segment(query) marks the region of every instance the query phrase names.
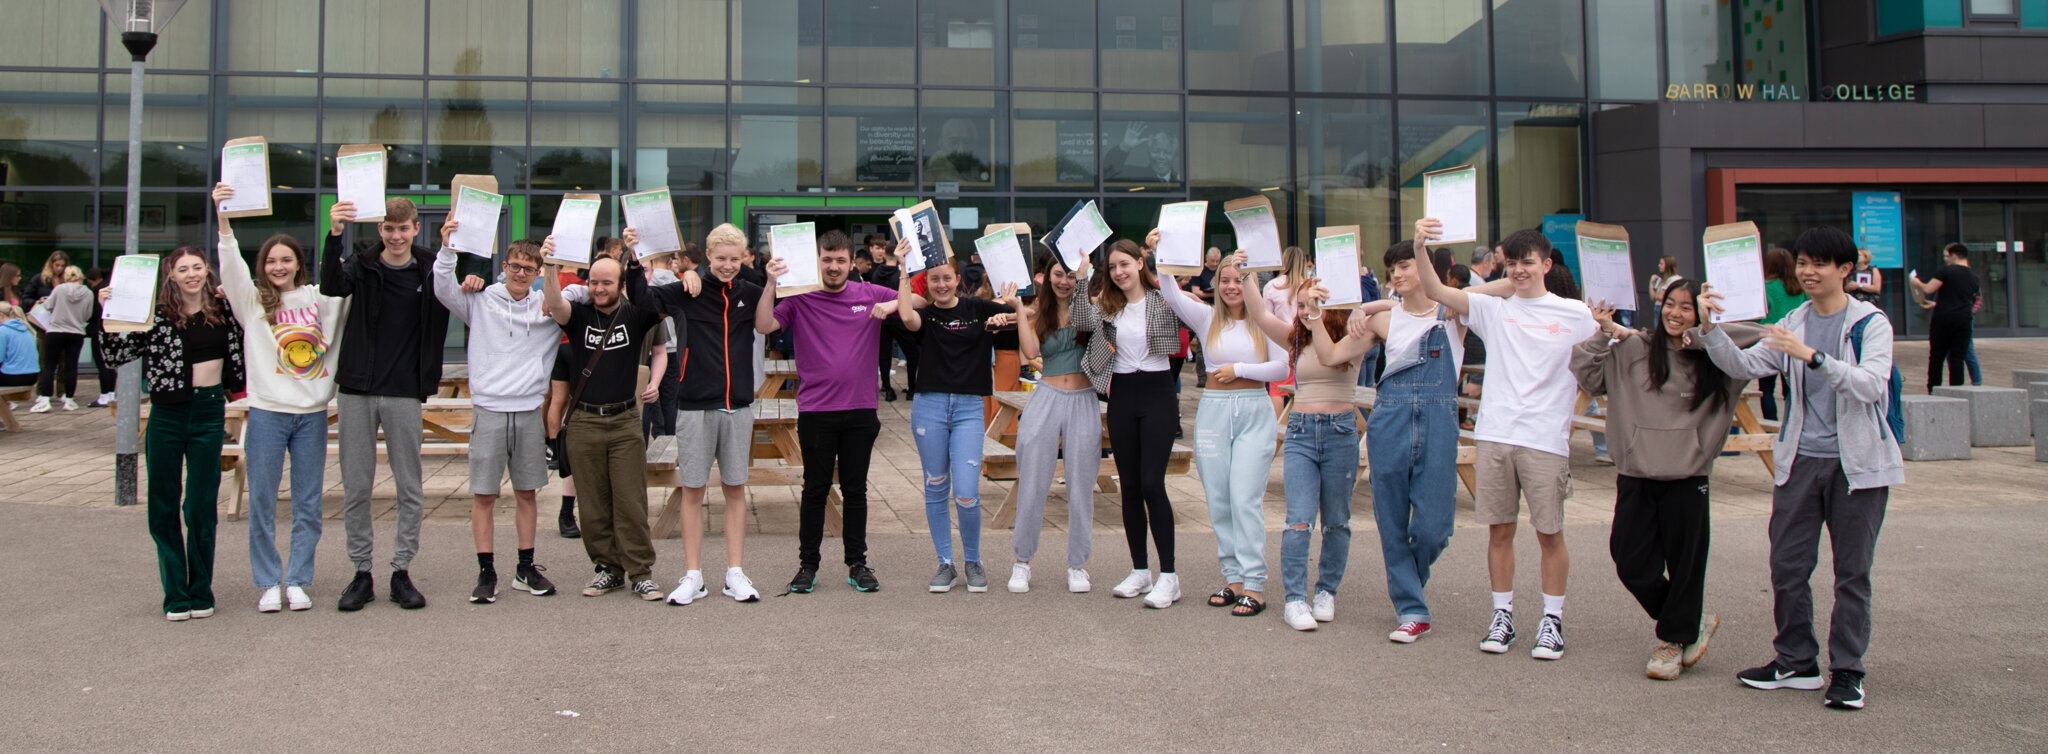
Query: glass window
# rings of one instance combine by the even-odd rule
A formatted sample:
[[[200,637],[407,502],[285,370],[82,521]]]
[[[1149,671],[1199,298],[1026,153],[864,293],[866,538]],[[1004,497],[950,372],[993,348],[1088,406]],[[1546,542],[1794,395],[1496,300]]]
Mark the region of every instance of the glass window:
[[[1106,88],[1129,89],[1172,90],[1181,88],[1181,54],[1183,29],[1180,0],[1102,0],[1100,4],[1100,44],[1102,51],[1102,86]]]
[[[1009,199],[988,197],[967,197],[939,199],[938,204],[946,223],[947,238],[958,260],[974,260],[976,252],[975,240],[986,234],[986,226],[999,222],[1008,222]]]
[[[837,89],[829,94],[829,146],[830,164],[826,182],[837,190],[868,190],[915,191],[917,164],[917,133],[916,94],[913,90]]]
[[[1181,200],[1173,198],[1117,195],[1109,195],[1099,206],[1106,222],[1113,232],[1112,239],[1103,246],[1105,250],[1117,240],[1128,239],[1141,245],[1150,231],[1157,227],[1161,206]],[[1059,217],[1052,218],[1056,223]]]
[[[821,187],[822,149],[822,97],[820,88],[801,87],[746,86],[733,88],[731,134],[733,158],[731,185],[737,191],[815,191]]]
[[[534,0],[533,17],[535,44],[531,54],[533,75],[538,77],[620,78],[624,73],[622,59],[624,48],[622,14],[622,0]],[[706,46],[694,43],[686,47],[697,48]]]
[[[145,105],[141,137],[142,149],[142,186],[205,187],[217,160],[209,148],[208,121],[208,81],[207,77],[149,74],[144,79]],[[102,185],[126,185],[130,75],[108,74],[103,111],[105,158],[101,177]]]
[[[1007,152],[1005,96],[996,92],[931,90],[924,92],[921,147],[924,164],[924,185],[928,191],[942,195],[958,192],[1000,191],[1008,188],[1008,166],[995,157]]]
[[[1495,93],[1501,96],[1584,97],[1583,33],[1580,14],[1584,0],[1493,0]]]
[[[226,65],[233,70],[315,73],[319,66],[319,50],[317,44],[306,44],[306,30],[318,28],[321,13],[319,0],[223,0],[226,4],[222,15],[227,27],[225,34]],[[171,28],[176,34],[188,20],[176,20]],[[186,10],[180,12],[179,19],[185,19]]]
[[[1192,86],[1204,89],[1277,91],[1286,89],[1288,79],[1287,9],[1285,0],[1187,0],[1185,17],[1188,80]]]
[[[733,78],[737,80],[808,83],[822,81],[822,60],[820,47],[823,35],[820,0],[750,0],[731,4],[736,41],[733,53]]]
[[[1727,3],[1716,0],[1666,0],[1665,21],[1668,84],[1682,86],[1701,84],[1729,86],[1735,82],[1734,68],[1729,56],[1732,51],[1732,11]]]
[[[1086,88],[1095,88],[1095,59],[1098,43],[1094,28],[1095,0],[1033,0],[1028,3],[1012,3],[1013,49],[1011,53],[1014,79],[1015,86]]]
[[[147,66],[150,70],[207,70],[211,68],[213,9],[213,0],[187,0],[161,34],[158,43],[148,55]],[[106,24],[106,66],[127,70],[131,56],[120,43],[121,31],[115,24]],[[12,10],[7,15],[12,19]]]
[[[532,173],[530,187],[584,192],[622,189],[617,161],[623,109],[621,105],[623,85],[537,82],[532,83]]]
[[[1302,197],[1293,216],[1292,231],[1295,246],[1312,240],[1318,227],[1356,225],[1361,227],[1362,254],[1376,268],[1380,255],[1377,250],[1398,236],[1392,214],[1397,172],[1393,154],[1393,110],[1387,101],[1316,99],[1297,99],[1295,117],[1298,188]]]
[[[211,251],[215,246],[209,226],[211,203],[205,191],[173,192],[143,192],[139,198],[139,251],[146,253],[165,253],[179,246],[192,245]],[[100,228],[99,257],[93,266],[111,266],[113,259],[121,254],[125,241],[125,192],[102,192],[100,196]],[[72,258],[76,263],[84,254],[73,254]]]
[[[416,0],[338,0],[325,3],[324,70],[329,73],[361,73],[419,75],[424,70],[426,5]]]
[[[1042,239],[1055,223],[1062,219],[1076,205],[1097,197],[1092,196],[1062,196],[1058,197],[1021,197],[1014,200],[1013,222],[1024,222],[1032,227],[1034,240]],[[1039,251],[1043,253],[1042,243]]]
[[[915,35],[935,33],[935,17],[923,16],[915,28],[907,21],[918,13],[916,0],[827,0],[827,31],[831,61],[831,78],[834,83],[913,84],[916,71]]]
[[[9,0],[5,23],[0,25],[0,65],[52,67],[95,67],[99,65],[100,50],[97,44],[79,44],[77,40],[92,40],[100,37],[103,14],[98,5],[74,0]],[[114,49],[121,54],[118,63],[128,58],[117,44]]]
[[[1544,215],[1582,213],[1581,149],[1582,107],[1576,104],[1544,104],[1500,103],[1497,107],[1496,137],[1498,148],[1500,223],[1503,230],[1541,227]]]
[[[637,147],[633,169],[632,190],[649,190],[666,186],[681,190],[710,190],[723,188],[726,168],[726,91],[724,86],[690,85],[638,85],[635,122]],[[536,113],[537,144],[539,117]]]
[[[100,215],[94,204],[95,194],[88,191],[49,192],[29,191],[8,191],[0,195],[0,262],[11,262],[20,268],[23,282],[38,273],[51,252],[63,250],[73,262],[89,267],[103,263],[94,259],[95,233],[100,226]],[[106,219],[110,221],[112,250],[101,257],[108,265],[119,252],[124,231],[120,227],[118,203]]]
[[[216,116],[223,125],[221,135],[225,140],[261,135],[268,141],[270,174],[274,188],[312,189],[319,175],[316,79],[295,77],[221,77],[222,94],[214,100]]]
[[[1974,16],[2017,16],[2017,4],[2015,0],[1969,0],[1969,13]]]
[[[1225,202],[1261,193],[1273,201],[1276,217],[1287,217],[1288,205],[1283,188],[1288,184],[1289,132],[1291,127],[1287,99],[1279,97],[1190,97],[1188,101],[1188,148],[1191,199],[1211,201],[1208,233],[1213,238],[1234,239],[1234,230],[1223,213]],[[1227,245],[1227,239],[1210,243]]]
[[[63,186],[92,184],[98,168],[99,75],[91,74],[56,74],[0,71],[0,186]],[[125,94],[118,115],[124,130],[127,122]],[[128,76],[121,75],[124,86]]]
[[[359,79],[326,79],[323,86],[322,137],[323,185],[334,186],[333,161],[343,144],[381,144],[387,147],[386,173],[388,188],[415,189],[422,183],[422,150],[423,140],[421,106],[422,84],[418,81]]]
[[[1095,95],[1088,93],[1020,92],[1015,93],[1013,164],[1016,172],[1016,188],[1021,191],[1061,190],[1094,192],[1096,186],[1096,146],[1098,135]],[[1052,218],[1054,222],[1065,215],[1063,207],[1060,215]]]
[[[637,0],[637,52],[638,74],[641,78],[723,80],[727,74],[727,21],[725,0]],[[571,13],[581,13],[582,0],[535,0],[540,3],[559,3],[569,6]],[[677,29],[694,30],[684,41],[674,36]]]
[[[999,14],[994,0],[925,0],[919,19],[919,43],[922,48],[922,79],[925,84],[955,86],[991,86],[1004,80],[997,70],[1004,60],[996,53],[997,18]]]
[[[507,3],[502,0],[433,0],[430,21],[435,32],[429,41],[431,60],[429,71],[431,75],[490,76],[525,76],[528,72],[528,21],[526,3]],[[546,46],[560,48],[559,41],[552,41]]]
[[[1808,39],[1805,3],[1776,4],[1756,2],[1744,4],[1749,16],[1742,19],[1740,35],[1741,81],[1749,84],[1805,86],[1808,81]]]
[[[1294,33],[1295,77],[1297,90],[1306,92],[1383,93],[1392,90],[1392,71],[1388,34],[1387,0],[1351,0],[1330,3],[1324,0],[1294,0]]]
[[[1483,0],[1396,0],[1397,49],[1400,53],[1398,91],[1404,94],[1486,94],[1488,90],[1488,69],[1487,30]]]
[[[252,270],[262,270],[257,254],[266,239],[275,234],[290,234],[308,247],[309,252],[316,250],[321,240],[317,236],[320,230],[319,222],[325,219],[325,212],[318,210],[318,194],[272,192],[272,214],[267,216],[234,219],[231,226],[244,259],[248,261]],[[112,236],[112,247],[118,248],[122,240],[117,233]],[[312,273],[317,277],[318,255],[314,252]],[[209,244],[207,248],[211,250],[215,247]]]
[[[434,81],[428,84],[427,183],[431,186],[446,188],[456,175],[496,175],[501,191],[524,184],[526,168],[526,136],[527,84],[523,82]]]
[[[1101,143],[1105,145],[1102,162],[1105,184],[1109,190],[1154,190],[1177,191],[1185,185],[1185,167],[1179,96],[1170,95],[1126,95],[1104,94]]]
[[[1660,97],[1658,72],[1654,66],[1644,65],[1644,61],[1656,59],[1658,30],[1655,6],[1638,0],[1589,0],[1591,11],[1588,21],[1592,38],[1590,47],[1594,63],[1591,69],[1593,96],[1599,99],[1654,100]]]
[[[1487,107],[1483,102],[1428,102],[1402,101],[1399,106],[1398,152],[1401,171],[1401,222],[1397,227],[1404,231],[1425,214],[1426,204],[1423,189],[1423,174],[1432,171],[1470,165],[1478,168],[1475,192],[1479,202],[1477,233],[1483,244],[1498,237],[1489,219],[1490,175],[1487,152],[1488,148]]]

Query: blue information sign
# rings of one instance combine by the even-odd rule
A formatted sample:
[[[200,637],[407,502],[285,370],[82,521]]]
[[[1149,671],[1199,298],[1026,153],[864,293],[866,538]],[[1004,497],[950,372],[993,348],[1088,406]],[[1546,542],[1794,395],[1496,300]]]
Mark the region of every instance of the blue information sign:
[[[1576,224],[1586,217],[1579,214],[1555,214],[1542,217],[1541,231],[1554,248],[1560,252],[1576,281],[1583,282],[1578,256]]]
[[[1871,266],[1878,268],[1900,268],[1904,266],[1903,234],[1903,216],[1900,194],[1896,192],[1853,192],[1852,197],[1854,238],[1859,248],[1868,250],[1871,255]]]

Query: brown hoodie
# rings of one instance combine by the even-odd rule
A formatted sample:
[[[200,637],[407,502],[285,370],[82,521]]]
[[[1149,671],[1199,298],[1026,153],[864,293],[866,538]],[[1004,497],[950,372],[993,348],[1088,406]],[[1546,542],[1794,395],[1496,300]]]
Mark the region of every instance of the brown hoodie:
[[[1670,375],[1661,389],[1648,389],[1649,337],[1663,337],[1661,324],[1612,344],[1606,337],[1593,337],[1575,346],[1570,367],[1580,387],[1592,396],[1606,395],[1607,439],[1619,474],[1638,478],[1661,480],[1682,479],[1709,474],[1731,427],[1734,409],[1746,380],[1727,379],[1730,400],[1692,410],[1694,376],[1686,360],[1678,359],[1679,349],[1666,350]],[[1759,341],[1763,329],[1752,324],[1734,323],[1720,326],[1741,348]],[[1696,329],[1686,332],[1684,350],[1704,352]]]

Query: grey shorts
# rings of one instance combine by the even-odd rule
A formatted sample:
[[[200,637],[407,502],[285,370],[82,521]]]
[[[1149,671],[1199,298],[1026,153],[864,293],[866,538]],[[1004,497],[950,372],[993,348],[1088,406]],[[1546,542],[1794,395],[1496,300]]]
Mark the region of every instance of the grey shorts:
[[[1512,524],[1518,521],[1522,501],[1527,500],[1530,524],[1541,534],[1554,534],[1561,531],[1563,523],[1563,502],[1573,494],[1568,457],[1520,446],[1484,441],[1477,442],[1475,512],[1476,522],[1487,525]]]
[[[508,469],[514,491],[536,490],[546,485],[545,430],[542,408],[519,412],[496,412],[481,408],[473,408],[469,456],[471,494],[497,494]]]
[[[685,410],[678,413],[675,436],[678,448],[678,477],[683,487],[702,488],[708,484],[711,464],[716,459],[722,485],[741,485],[747,483],[753,439],[753,427],[751,406],[728,412],[721,410]]]

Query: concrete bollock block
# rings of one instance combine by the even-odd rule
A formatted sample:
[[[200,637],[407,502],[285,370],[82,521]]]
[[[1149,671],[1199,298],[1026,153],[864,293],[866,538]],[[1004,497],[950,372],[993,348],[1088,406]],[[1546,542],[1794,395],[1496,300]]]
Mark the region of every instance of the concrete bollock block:
[[[2032,382],[2048,382],[2048,369],[2019,369],[2013,371],[2014,381],[2014,387],[2024,389],[2029,387]]]
[[[1970,428],[1970,405],[1967,399],[1928,395],[1908,394],[1901,396],[1904,427],[1901,448],[1904,459],[1909,461],[1964,460],[1971,458]]]
[[[2048,399],[2043,399],[2030,402],[2032,420],[2037,427],[2048,427]],[[2036,462],[2048,462],[2048,432],[2042,432],[2036,436]],[[2034,383],[2038,384],[2048,384],[2048,383]]]
[[[1934,388],[1934,395],[1966,399],[1970,405],[1970,443],[1976,447],[1998,447],[2028,445],[2031,439],[2029,408],[2026,403],[2027,392],[2023,389],[1970,386],[1947,386]]]
[[[2032,382],[2023,386],[2028,392],[2029,407],[2033,401],[2042,400],[2048,400],[2048,381],[2041,381],[2039,382]],[[2038,428],[2045,426],[2035,421],[2032,426]]]

